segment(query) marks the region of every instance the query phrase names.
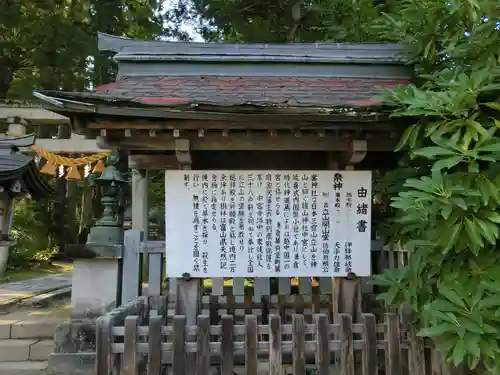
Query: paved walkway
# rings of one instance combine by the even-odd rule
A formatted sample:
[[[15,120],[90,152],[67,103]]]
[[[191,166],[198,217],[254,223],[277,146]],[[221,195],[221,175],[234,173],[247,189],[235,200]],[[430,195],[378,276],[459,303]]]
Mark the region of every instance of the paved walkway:
[[[0,307],[19,302],[23,300],[40,294],[47,293],[60,289],[70,287],[71,285],[71,272],[55,274],[24,280],[0,284]]]

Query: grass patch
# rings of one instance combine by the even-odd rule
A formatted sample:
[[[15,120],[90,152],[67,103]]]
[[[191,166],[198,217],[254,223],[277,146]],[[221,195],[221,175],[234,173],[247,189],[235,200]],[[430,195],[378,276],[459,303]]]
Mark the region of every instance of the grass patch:
[[[209,289],[213,288],[212,287],[212,279],[205,279],[204,278],[203,283],[204,288]],[[233,280],[231,279],[227,279],[225,280],[224,281],[224,287],[232,287],[233,285]],[[244,286],[247,287],[253,287],[253,280],[245,279],[244,282]]]
[[[47,275],[67,272],[71,272],[73,268],[73,265],[68,263],[64,263],[52,262],[54,263],[43,265],[39,265],[30,269],[11,270],[7,270],[4,275],[0,279],[0,284],[16,281],[20,281]]]

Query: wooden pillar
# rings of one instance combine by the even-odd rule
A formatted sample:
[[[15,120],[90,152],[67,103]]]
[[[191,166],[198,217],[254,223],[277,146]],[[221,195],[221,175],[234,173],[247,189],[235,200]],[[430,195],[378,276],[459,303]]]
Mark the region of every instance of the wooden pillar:
[[[191,278],[188,269],[183,278],[175,279],[175,284],[170,286],[171,292],[175,287],[176,293],[176,314],[184,315],[186,319],[185,322],[186,326],[195,326],[197,323],[197,317],[201,310],[201,301],[202,291],[201,286],[202,280],[198,278]],[[190,151],[190,144],[188,139],[178,139],[175,141],[176,151],[176,156],[179,164],[179,168],[183,170],[191,170],[192,161]],[[196,373],[197,360],[196,353],[187,353],[185,358],[186,362],[186,374],[192,375]],[[192,249],[183,249],[183,251],[192,251]],[[174,279],[170,278],[170,283],[174,283]],[[165,179],[165,185],[169,182]],[[187,223],[184,225],[189,225],[192,223]]]
[[[147,241],[148,235],[149,214],[148,197],[148,175],[147,170],[137,169],[132,169],[132,229],[136,229],[144,231],[144,237]]]
[[[334,277],[332,280],[332,289],[333,293],[332,300],[332,310],[334,318],[340,313],[349,313],[352,317],[354,323],[360,321],[362,310],[362,303],[361,282],[360,278],[353,274],[347,277]],[[348,154],[336,155],[333,153],[329,154],[328,165],[328,170],[354,170],[354,164],[359,163],[366,155],[367,148],[366,141],[353,141],[351,145],[351,150]]]
[[[200,307],[201,295],[201,284],[202,280],[191,278],[188,269],[183,277],[177,279],[169,278],[169,293],[171,298],[175,298],[176,304],[176,313],[181,314],[186,316],[186,325],[196,325],[198,315],[201,309]],[[179,168],[183,170],[190,170],[192,162],[190,151],[190,144],[188,139],[178,139],[175,141],[176,151],[176,157],[179,164]],[[165,179],[165,184],[168,184],[167,175]],[[185,251],[192,251],[192,249],[185,249]],[[167,232],[165,236],[169,236]]]

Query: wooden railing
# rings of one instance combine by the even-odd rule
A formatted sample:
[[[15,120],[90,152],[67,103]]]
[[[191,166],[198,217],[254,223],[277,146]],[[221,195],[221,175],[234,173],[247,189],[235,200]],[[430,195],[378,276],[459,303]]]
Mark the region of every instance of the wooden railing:
[[[315,285],[310,278],[300,278],[297,285],[292,285],[289,278],[257,278],[253,279],[235,278],[229,280],[221,278],[203,279],[202,303],[207,309],[216,302],[228,305],[237,305],[248,313],[253,309],[261,309],[263,298],[271,309],[281,310],[283,306],[294,305],[295,312],[324,312],[331,307],[330,299],[333,293],[331,277],[320,277]],[[147,270],[147,295],[156,296],[169,293],[167,289],[167,283],[171,294],[175,294],[176,284],[176,279],[165,279],[165,241],[143,241],[144,236],[142,232],[134,229],[125,231],[125,243],[123,256],[122,303],[130,301],[140,295],[142,290],[143,270]],[[372,241],[372,252],[377,254],[374,266],[376,270],[398,267],[407,261],[407,252],[403,250],[394,251],[383,248],[380,241]],[[370,292],[371,285],[365,285],[363,292]]]
[[[97,352],[96,365],[96,375],[109,375],[113,374],[134,375],[140,374],[155,375],[170,373],[177,375],[208,375],[216,367],[221,375],[233,375],[234,371],[243,366],[246,375],[268,374],[279,375],[290,372],[294,375],[306,375],[312,367],[317,375],[337,374],[344,375],[423,375],[427,374],[442,375],[446,374],[441,357],[430,344],[425,344],[401,315],[385,314],[384,322],[377,324],[374,314],[363,314],[360,323],[353,323],[349,314],[337,314],[332,325],[325,314],[314,314],[312,323],[307,323],[303,314],[293,314],[292,324],[283,324],[279,315],[270,315],[269,324],[259,324],[256,315],[246,315],[243,324],[235,324],[233,316],[224,315],[219,325],[211,325],[209,316],[198,316],[197,325],[186,327],[186,318],[181,315],[172,316],[172,324],[167,324],[168,318],[159,308],[147,316],[142,313],[125,317],[123,324],[117,324],[116,314],[111,313],[98,319],[96,341]]]

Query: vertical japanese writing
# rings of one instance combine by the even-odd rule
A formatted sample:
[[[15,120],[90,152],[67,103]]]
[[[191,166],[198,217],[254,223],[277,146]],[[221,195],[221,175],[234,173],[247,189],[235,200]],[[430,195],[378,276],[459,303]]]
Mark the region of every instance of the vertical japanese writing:
[[[208,243],[208,191],[209,185],[208,180],[208,176],[205,172],[202,176],[202,241],[203,245],[202,258],[202,267],[203,273],[208,274],[208,252],[206,247]]]
[[[352,272],[352,242],[350,241],[346,241],[345,244],[345,271],[347,274],[351,272]]]
[[[216,174],[212,174],[211,185],[211,198],[210,202],[211,214],[212,231],[217,231],[217,218],[218,206],[217,208],[218,202],[217,198],[218,186],[218,181],[217,176]]]
[[[286,173],[283,177],[283,217],[284,221],[283,236],[283,262],[284,270],[287,271],[290,269],[291,259],[291,244],[290,233],[291,225],[290,227],[291,203],[291,190],[290,175]]]
[[[311,241],[310,246],[311,250],[310,267],[312,269],[317,269],[318,265],[318,217],[317,205],[318,191],[317,193],[318,185],[318,174],[311,174],[311,189],[310,193],[311,197],[311,216],[310,233]]]
[[[358,232],[362,233],[366,232],[367,228],[367,221],[368,209],[367,196],[368,190],[364,187],[359,187],[357,190],[357,196],[360,203],[357,204],[356,210],[356,214],[358,218],[357,225]]]
[[[328,273],[330,268],[329,266],[330,252],[330,238],[331,234],[330,225],[330,215],[329,198],[330,192],[323,192],[324,203],[322,208],[321,229],[322,251],[322,273]],[[335,273],[337,269],[340,270],[340,258],[336,259],[336,255],[334,252],[333,267]]]
[[[236,272],[236,176],[233,172],[229,176],[229,235],[229,251],[228,258],[229,270],[232,274]]]
[[[228,207],[227,196],[228,191],[227,190],[227,177],[224,173],[220,177],[220,220],[219,224],[220,242],[220,266],[221,270],[228,270],[228,253],[227,230],[227,211]]]
[[[199,197],[197,194],[193,194],[192,198],[193,220],[192,222],[193,226],[193,266],[192,268],[193,272],[200,272],[200,264],[199,237],[199,233],[200,219],[199,212],[200,208],[199,201]]]
[[[341,246],[340,235],[339,231],[343,229],[340,228],[341,214],[341,191],[343,187],[343,174],[336,172],[333,176],[333,185],[332,185],[334,193],[335,222],[335,227],[336,237],[335,241],[334,264],[334,272],[340,272],[341,262]],[[338,261],[338,268],[335,266]],[[344,260],[345,258],[345,251],[344,253]]]
[[[268,173],[266,176],[266,180],[265,215],[265,221],[266,237],[265,241],[266,255],[266,268],[271,271],[272,268],[272,263],[273,241],[272,221],[273,209],[273,197],[272,178],[272,174]]]
[[[240,253],[244,253],[246,248],[245,237],[245,211],[246,209],[245,204],[246,196],[245,187],[246,183],[244,175],[239,175],[238,182],[238,199],[239,197],[238,204],[238,237],[239,249]]]
[[[169,274],[179,278],[184,272],[191,272],[193,277],[284,277],[342,276],[353,272],[360,276],[369,276],[371,271],[369,255],[371,202],[371,176],[369,172],[347,171],[250,171],[246,172],[230,171],[178,171],[169,175],[171,179],[166,191],[167,199],[166,228],[170,234],[166,243],[168,252],[175,248],[189,249],[188,259],[174,252],[174,266],[166,264]]]
[[[192,175],[192,183],[193,181],[192,187],[196,189],[199,188],[200,184],[200,175],[197,173]]]
[[[309,225],[310,220],[309,213],[309,201],[310,197],[309,178],[308,174],[302,174],[302,188],[301,192],[302,197],[301,212],[301,236],[302,234],[301,243],[302,263],[304,268],[309,268],[309,248],[310,250]]]
[[[260,270],[264,268],[264,196],[261,192],[263,181],[262,174],[257,174],[257,186],[258,192],[256,204],[257,211],[256,214],[256,224],[257,238],[256,242],[257,262],[257,266]]]
[[[345,271],[346,274],[352,272],[352,262],[353,258],[352,249],[352,242],[349,237],[345,241]],[[345,195],[346,200],[345,202],[345,206],[347,217],[348,225],[352,225],[351,220],[351,214],[353,207],[353,196],[352,191],[348,190]],[[349,230],[346,231],[350,234],[352,232]]]
[[[247,239],[248,237],[247,248],[248,255],[247,272],[250,274],[254,274],[255,253],[254,230],[255,232],[255,203],[254,186],[255,182],[254,179],[254,175],[250,173],[248,176],[247,187],[248,187],[247,214]]]
[[[282,200],[281,174],[275,174],[275,189],[274,193],[275,199],[275,213],[276,217],[275,230],[274,255],[274,270],[277,274],[281,272],[281,238],[282,234],[281,221],[280,219],[282,214],[282,205],[281,198]]]
[[[299,239],[300,229],[299,223],[300,224],[299,218],[300,210],[300,195],[299,178],[298,174],[294,174],[292,178],[293,183],[292,184],[293,197],[292,198],[292,215],[293,219],[292,224],[292,233],[294,234],[293,245],[293,269],[299,269],[300,255],[299,249],[300,247]]]
[[[356,225],[356,229],[358,233],[356,238],[364,238],[369,243],[370,239],[371,241],[370,235],[369,220],[370,222],[369,213],[369,205],[371,202],[371,197],[369,194],[368,187],[361,185],[356,190],[356,203],[355,207],[356,219],[355,218]],[[358,265],[353,265],[354,260],[352,256],[352,242],[349,242],[349,256],[350,254],[349,263],[346,258],[346,273],[351,271]]]

